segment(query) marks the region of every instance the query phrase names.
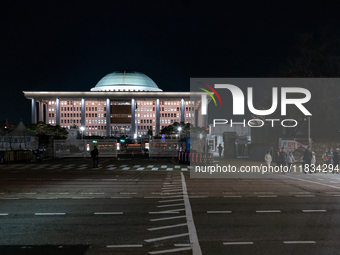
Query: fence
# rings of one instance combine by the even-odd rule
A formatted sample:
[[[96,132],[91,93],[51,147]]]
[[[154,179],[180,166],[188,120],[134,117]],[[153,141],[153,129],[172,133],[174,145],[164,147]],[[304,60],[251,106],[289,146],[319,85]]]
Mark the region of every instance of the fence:
[[[56,158],[69,157],[90,157],[90,153],[96,145],[99,152],[99,157],[117,157],[117,149],[116,140],[109,139],[111,140],[94,141],[90,140],[58,140],[54,141],[54,155]]]
[[[173,142],[166,141],[162,142],[150,142],[149,147],[149,156],[152,157],[177,157],[179,149],[179,143],[177,142]]]

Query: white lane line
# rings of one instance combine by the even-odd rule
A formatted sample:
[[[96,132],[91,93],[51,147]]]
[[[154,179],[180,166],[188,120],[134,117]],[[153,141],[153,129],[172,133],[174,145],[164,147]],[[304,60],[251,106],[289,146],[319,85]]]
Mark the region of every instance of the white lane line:
[[[147,168],[153,168],[155,166],[153,165],[148,165]]]
[[[258,210],[255,212],[260,213],[279,213],[282,211],[280,210]]]
[[[115,167],[111,167],[107,168],[107,170],[113,170],[117,168]]]
[[[131,168],[129,167],[125,167],[120,170],[129,170]]]
[[[311,192],[288,192],[291,194],[311,194]]]
[[[148,253],[150,254],[159,254],[170,253],[184,251],[193,249],[190,247],[185,247],[183,248],[179,248],[164,250],[156,251],[152,251]]]
[[[157,201],[160,203],[173,202],[182,201],[185,199],[174,199],[172,200],[165,200]]]
[[[232,196],[223,196],[226,198],[236,198],[241,197],[243,196],[237,195],[233,195],[235,196],[230,195]]]
[[[303,181],[312,183],[322,185],[329,187],[331,187],[336,189],[340,189],[340,187],[338,186],[331,185],[323,183],[315,182],[316,181],[311,181],[299,178],[293,177],[286,175],[283,176],[289,178]]]
[[[111,165],[107,165],[107,167],[112,167],[116,165],[114,164],[109,164]],[[81,166],[88,166],[84,164],[84,165]]]
[[[94,179],[77,179],[75,180],[84,181],[92,181]]]
[[[188,171],[188,168],[181,168],[181,171]]]
[[[183,233],[185,234],[181,234],[166,236],[156,238],[148,239],[144,240],[144,241],[149,243],[150,242],[154,242],[164,240],[176,238],[180,237],[187,236],[190,234],[188,233]],[[194,253],[195,255],[197,254],[195,253]]]
[[[125,245],[108,245],[105,247],[110,248],[140,248],[144,246],[140,244],[127,244]]]
[[[185,205],[186,213],[186,217],[188,225],[189,235],[190,243],[192,244],[192,248],[193,254],[198,255],[202,255],[202,252],[200,247],[196,230],[193,218],[190,202],[187,190],[184,174],[181,172],[182,185],[183,191],[183,196]]]
[[[144,167],[141,167],[136,169],[137,171],[141,171],[145,169]]]
[[[177,214],[180,212],[172,211],[160,211],[156,212],[149,212],[149,214]]]
[[[207,211],[207,213],[212,213],[210,214],[219,213],[232,213],[232,211]]]
[[[157,206],[158,208],[167,207],[182,206],[186,205],[183,203],[178,203],[180,204],[175,204],[165,205],[161,205]]]
[[[103,181],[116,181],[118,179],[100,179]]]
[[[183,197],[183,195],[173,195],[175,196],[171,196],[163,197],[165,196],[161,197],[159,197],[163,199],[168,198],[176,198]]]
[[[273,194],[273,192],[255,192],[253,193],[259,195],[264,194]]]
[[[147,229],[150,231],[152,231],[166,229],[179,227],[184,226],[188,225],[186,224],[188,223],[183,223],[181,224],[171,225],[158,227],[152,228]]]
[[[111,199],[124,199],[131,198],[133,197],[111,197]]]
[[[142,197],[145,199],[161,199],[164,197],[160,197],[151,196],[147,197]]]
[[[0,198],[0,199],[7,200],[18,199],[20,198]]]
[[[122,212],[95,212],[94,215],[121,215],[124,213]]]
[[[182,194],[182,192],[164,192],[159,194],[163,195],[175,195]]]
[[[252,242],[223,242],[223,245],[251,245],[255,243]]]
[[[182,185],[167,185],[167,186],[160,188],[163,189],[178,189],[178,188],[182,189]]]
[[[166,171],[173,171],[173,168],[167,168]]]
[[[276,197],[278,196],[275,195],[260,195],[256,197],[263,198]]]
[[[161,168],[167,168],[167,165],[162,165]]]
[[[182,191],[182,189],[165,189],[161,192],[175,192]]]
[[[129,165],[122,165],[119,167],[127,167]]]
[[[38,193],[33,192],[31,193],[21,193],[22,194],[29,195],[36,194]],[[20,193],[19,193],[19,194],[20,194]]]
[[[302,210],[302,212],[308,213],[309,212],[327,212],[327,210]]]
[[[135,165],[134,168],[138,168],[142,165]]]
[[[94,199],[94,197],[72,197],[72,199]]]
[[[36,216],[40,216],[53,215],[65,215],[65,213],[35,213]]]
[[[138,193],[132,192],[133,193],[125,192],[121,192],[118,194],[123,195],[128,195],[132,194],[136,194]]]
[[[7,216],[9,214],[7,213],[0,213],[0,216]]]
[[[181,168],[181,167],[176,165],[175,168]]]
[[[315,197],[315,195],[295,195],[295,197]]]
[[[314,244],[317,242],[313,241],[283,241],[284,244]]]
[[[44,200],[53,199],[59,199],[57,198],[47,198],[37,197],[36,199]]]
[[[158,170],[158,168],[153,168],[150,170],[154,171]]]
[[[160,218],[154,219],[150,219],[150,221],[157,221],[170,220],[175,219],[186,218],[186,216],[176,216],[172,217]]]

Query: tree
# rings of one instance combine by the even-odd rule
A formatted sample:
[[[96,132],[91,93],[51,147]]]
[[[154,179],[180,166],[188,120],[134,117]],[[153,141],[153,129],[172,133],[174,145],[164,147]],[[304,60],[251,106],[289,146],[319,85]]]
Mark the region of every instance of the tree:
[[[183,136],[190,135],[190,130],[192,126],[190,123],[186,123],[186,125],[184,122],[178,123],[179,122],[174,122],[174,123],[168,126],[166,126],[161,130],[161,134],[170,135],[180,134],[178,133],[182,134],[180,135]],[[181,131],[179,131],[179,128],[181,128]]]
[[[66,129],[61,127],[58,125],[54,126],[47,124],[46,124],[43,122],[38,122],[38,123],[30,125],[28,128],[28,129],[40,138],[40,136],[49,135],[53,135],[54,137],[54,139],[66,139],[68,134],[68,133]]]
[[[303,34],[298,43],[299,53],[298,57],[290,60],[287,65],[278,74],[279,77],[292,78],[327,78],[340,76],[340,59],[337,47],[338,41],[324,37],[323,39],[320,39],[320,43],[316,43],[312,34]],[[332,80],[317,80],[313,83],[305,86],[311,92],[312,96],[311,100],[303,105],[312,113],[311,122],[311,137],[315,140],[321,140],[330,141],[339,138],[340,123],[340,119],[338,118],[340,106],[340,85]],[[286,119],[296,119],[299,124],[293,128],[282,128],[282,134],[293,136],[303,131],[307,135],[307,122],[305,117],[297,107],[293,106],[288,106]],[[263,94],[258,96],[260,102],[257,109],[269,109],[272,102],[271,89],[263,89]],[[272,119],[281,117],[280,113],[278,111],[269,117]],[[263,119],[266,116],[252,116]]]

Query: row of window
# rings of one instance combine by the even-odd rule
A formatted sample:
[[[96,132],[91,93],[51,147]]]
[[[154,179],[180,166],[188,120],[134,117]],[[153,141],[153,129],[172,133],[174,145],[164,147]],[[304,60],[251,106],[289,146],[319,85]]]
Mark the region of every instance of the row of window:
[[[106,130],[106,126],[85,126],[85,129],[90,130],[92,129],[97,130],[97,129],[100,130]]]
[[[85,116],[88,117],[106,117],[106,113],[104,114],[100,114],[100,112],[97,116],[97,113],[91,113],[93,114],[89,113],[86,113]]]
[[[91,120],[86,119],[86,123],[93,124],[106,124],[106,120],[93,120],[89,119]]]

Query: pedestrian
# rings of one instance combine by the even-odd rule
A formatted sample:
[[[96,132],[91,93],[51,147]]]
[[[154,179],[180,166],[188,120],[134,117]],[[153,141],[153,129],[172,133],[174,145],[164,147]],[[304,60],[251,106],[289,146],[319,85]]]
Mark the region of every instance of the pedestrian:
[[[285,148],[283,147],[282,146],[281,151],[279,154],[280,166],[284,166],[282,167],[286,166],[287,159],[288,157],[286,151],[285,153]]]
[[[339,156],[340,158],[339,152],[339,148],[336,148],[336,149],[333,154],[333,171],[331,172],[335,173],[333,172],[339,173],[339,158],[340,160]]]
[[[288,166],[288,168],[289,170],[293,162],[294,163],[295,163],[295,159],[293,154],[292,151],[290,151],[287,158]]]
[[[281,150],[278,148],[276,151],[275,155],[276,159],[276,166],[280,166],[280,158],[279,157]]]
[[[269,150],[265,156],[265,162],[266,162],[268,166],[268,170],[270,166],[272,161],[272,157],[270,153],[270,152]]]
[[[314,165],[315,167],[316,161],[316,156],[314,151],[313,150],[312,155],[311,165]]]
[[[328,151],[326,152],[326,156],[328,159],[327,163],[326,164],[328,165],[333,164],[333,160],[334,156],[332,150],[332,148],[328,148]]]
[[[304,173],[307,174],[308,172],[311,173],[310,170],[312,158],[313,156],[310,148],[309,145],[304,153],[303,160],[304,163],[303,168]],[[307,167],[307,172],[306,170]]]
[[[94,146],[94,148],[91,152],[91,156],[93,160],[93,168],[98,168],[99,154],[98,150],[96,146]]]
[[[218,147],[219,157],[221,158],[222,153],[223,149],[223,148],[220,143]]]

